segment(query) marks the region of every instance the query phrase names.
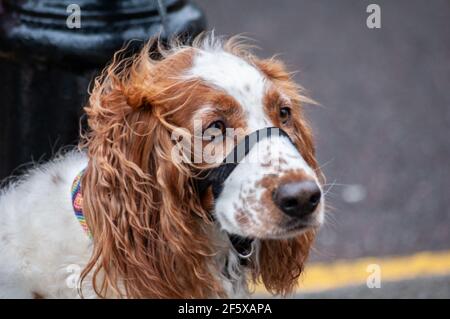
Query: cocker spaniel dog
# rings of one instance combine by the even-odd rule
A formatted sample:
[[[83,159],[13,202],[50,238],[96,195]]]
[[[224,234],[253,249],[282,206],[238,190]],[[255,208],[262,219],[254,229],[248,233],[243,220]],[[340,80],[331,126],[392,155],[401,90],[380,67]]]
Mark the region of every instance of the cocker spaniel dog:
[[[89,128],[82,136],[80,147],[32,170],[3,189],[0,194],[0,296],[26,298],[84,297],[139,298],[207,298],[248,296],[255,284],[262,283],[270,293],[284,295],[292,292],[301,273],[316,231],[324,220],[324,203],[321,174],[315,156],[312,134],[302,112],[302,104],[311,102],[291,79],[282,62],[275,59],[259,59],[237,38],[222,40],[209,35],[198,38],[189,46],[177,44],[169,46],[156,45],[158,55],[148,53],[156,44],[148,44],[133,57],[121,58],[119,53],[94,84],[86,110]]]

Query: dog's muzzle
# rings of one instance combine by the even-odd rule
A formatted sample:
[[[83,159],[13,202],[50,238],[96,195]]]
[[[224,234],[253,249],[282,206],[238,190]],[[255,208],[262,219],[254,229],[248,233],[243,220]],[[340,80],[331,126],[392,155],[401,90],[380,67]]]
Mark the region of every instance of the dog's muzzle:
[[[206,191],[209,187],[212,187],[212,192],[214,199],[217,199],[221,193],[226,180],[241,161],[244,159],[257,143],[267,138],[274,136],[284,136],[293,144],[294,144],[287,133],[279,127],[268,127],[253,132],[245,136],[243,140],[235,146],[233,150],[227,155],[220,165],[205,171],[196,181],[196,187],[199,195],[203,196]]]
[[[214,200],[216,200],[220,195],[223,189],[225,181],[239,164],[260,141],[273,136],[284,136],[294,145],[288,134],[280,128],[276,127],[268,127],[253,132],[245,136],[243,140],[235,146],[233,150],[227,155],[220,165],[205,171],[195,180],[195,184],[197,191],[200,196],[203,196],[207,190],[211,187]],[[250,256],[252,252],[252,245],[253,239],[249,238],[244,238],[240,236],[232,234],[228,234],[228,235],[233,246],[241,257],[241,263],[246,263],[245,258]],[[214,219],[213,213],[210,218]]]

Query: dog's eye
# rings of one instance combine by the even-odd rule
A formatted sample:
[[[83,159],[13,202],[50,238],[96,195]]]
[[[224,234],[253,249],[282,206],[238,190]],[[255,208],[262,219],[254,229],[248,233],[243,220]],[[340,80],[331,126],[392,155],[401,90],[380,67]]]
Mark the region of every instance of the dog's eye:
[[[204,132],[204,136],[207,137],[211,140],[214,140],[216,136],[217,137],[221,135],[224,135],[226,131],[226,126],[224,122],[220,120],[212,122],[209,126],[208,126]]]
[[[289,107],[281,107],[279,113],[280,119],[283,124],[286,124],[289,120],[291,116],[291,111]]]
[[[226,127],[224,122],[220,120],[219,120],[210,124],[207,129],[211,129],[220,130],[224,135]]]

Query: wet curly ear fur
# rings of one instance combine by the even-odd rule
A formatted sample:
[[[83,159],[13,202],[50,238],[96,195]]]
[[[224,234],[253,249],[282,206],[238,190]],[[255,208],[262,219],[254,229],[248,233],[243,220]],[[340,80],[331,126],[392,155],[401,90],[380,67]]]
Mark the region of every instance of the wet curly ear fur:
[[[207,235],[208,229],[211,225],[190,184],[190,169],[172,161],[170,157],[173,144],[164,117],[164,95],[154,81],[157,63],[149,58],[147,46],[136,58],[121,60],[117,54],[114,61],[96,81],[86,110],[90,130],[84,138],[83,147],[87,149],[89,163],[82,181],[84,213],[93,237],[93,255],[82,273],[82,280],[92,277],[92,284],[97,294],[102,297],[153,298],[201,298],[224,295],[221,287],[213,273],[219,271],[212,269],[212,246]]]

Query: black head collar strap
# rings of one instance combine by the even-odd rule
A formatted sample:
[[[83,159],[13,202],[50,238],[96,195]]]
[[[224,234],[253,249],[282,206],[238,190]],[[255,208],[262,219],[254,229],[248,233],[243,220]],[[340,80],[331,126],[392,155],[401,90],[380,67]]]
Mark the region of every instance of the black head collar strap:
[[[248,154],[257,143],[272,136],[283,136],[287,138],[292,142],[286,132],[280,128],[276,127],[268,127],[253,132],[245,137],[226,157],[220,165],[204,172],[196,181],[196,186],[198,194],[202,196],[210,186],[212,189],[213,196],[216,201],[223,189],[225,181],[237,166]],[[249,256],[252,251],[252,245],[253,239],[243,237],[231,234],[228,235],[234,248],[242,258],[241,259],[241,264],[246,264],[247,260],[243,256]],[[211,213],[211,216],[214,220],[214,216]]]
[[[219,166],[212,168],[201,175],[196,181],[196,185],[198,193],[201,197],[211,185],[212,188],[214,199],[217,199],[222,191],[223,187],[225,181],[237,166],[248,154],[257,143],[272,136],[282,136],[286,137],[290,140],[288,134],[280,128],[274,127],[268,127],[255,131],[248,135],[237,145],[234,148],[226,157]]]

